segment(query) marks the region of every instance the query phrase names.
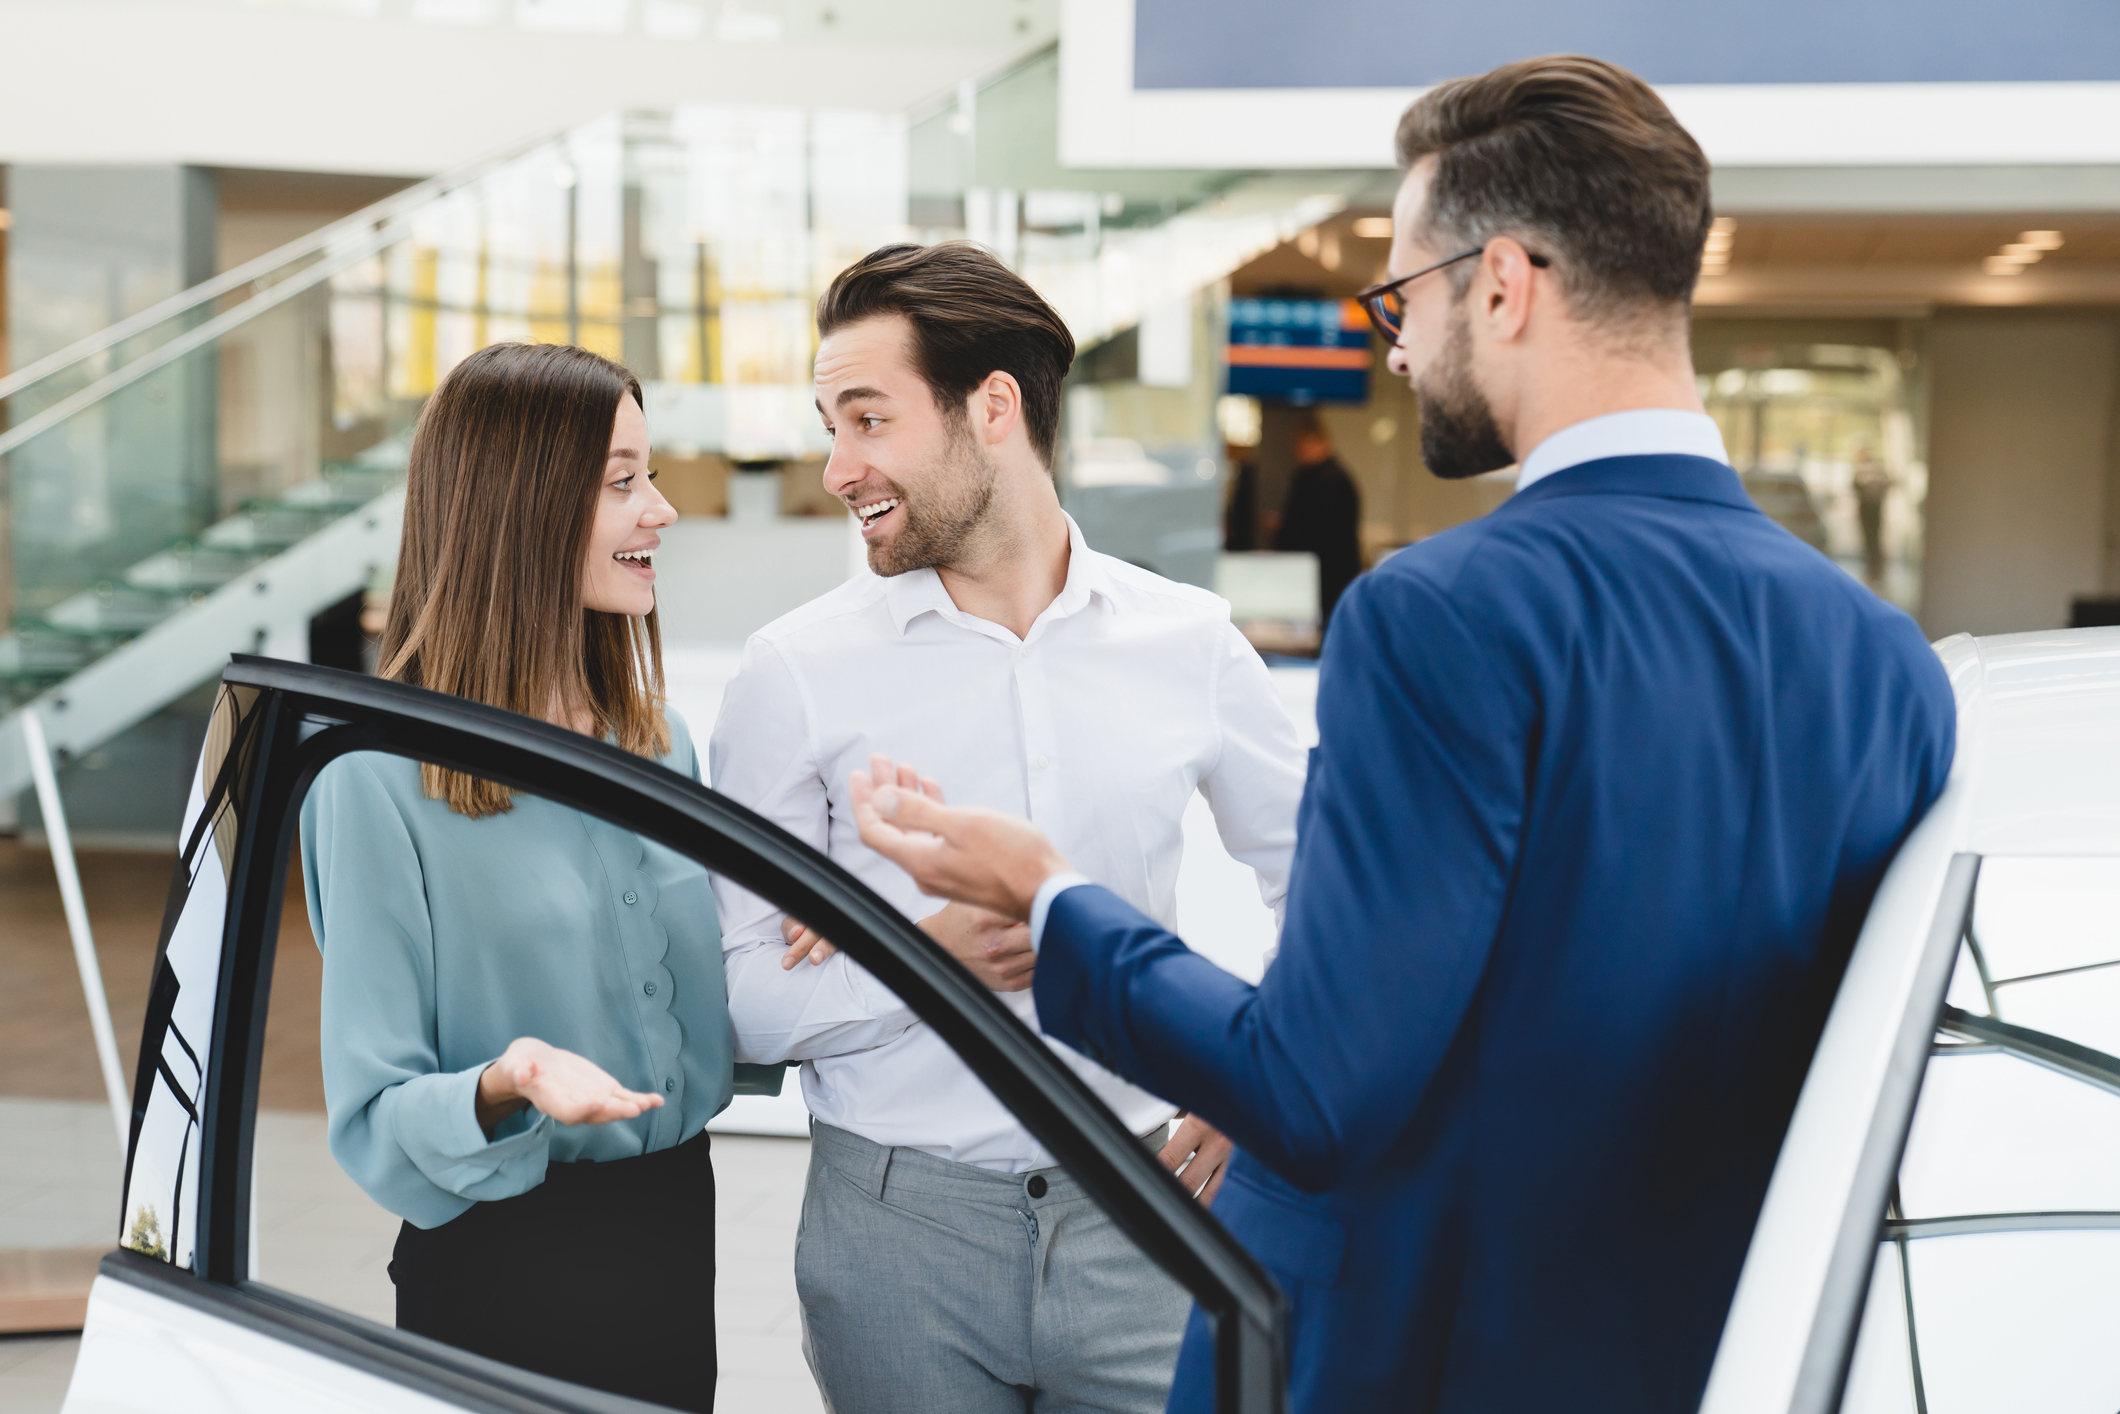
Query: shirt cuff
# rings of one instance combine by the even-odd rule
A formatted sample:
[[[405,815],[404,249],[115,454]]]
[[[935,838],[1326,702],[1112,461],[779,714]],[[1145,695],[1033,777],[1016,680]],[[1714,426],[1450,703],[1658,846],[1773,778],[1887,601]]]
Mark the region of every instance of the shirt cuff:
[[[515,1196],[543,1182],[554,1121],[531,1106],[502,1119],[490,1140],[478,1123],[475,1110],[477,1086],[486,1066],[482,1064],[459,1072],[423,1076],[394,1087],[396,1102],[391,1126],[402,1150],[430,1182],[456,1196],[482,1201]]]
[[[1077,873],[1058,873],[1047,878],[1034,896],[1029,918],[1030,935],[1034,953],[1042,949],[1042,938],[1048,913],[1054,899],[1066,889],[1091,883],[1089,879]]]

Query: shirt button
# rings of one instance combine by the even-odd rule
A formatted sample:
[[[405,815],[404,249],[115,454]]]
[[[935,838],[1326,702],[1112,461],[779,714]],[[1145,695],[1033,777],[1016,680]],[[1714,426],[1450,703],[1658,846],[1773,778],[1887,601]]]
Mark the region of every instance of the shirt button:
[[[1027,1181],[1026,1190],[1032,1199],[1042,1199],[1048,1193],[1048,1185],[1046,1179],[1039,1175],[1034,1175]]]
[[[674,1078],[666,1078],[665,1085],[666,1092],[674,1093],[676,1086],[676,1082]]]
[[[629,891],[623,895],[623,902],[627,905],[631,906],[637,903],[637,893]]]
[[[1026,645],[1021,650],[1021,656],[1026,658],[1031,655],[1031,651],[1030,647]]]
[[[1042,754],[1036,757],[1035,765],[1041,770],[1047,768],[1049,764],[1048,757]]]
[[[647,996],[653,997],[657,992],[657,983],[650,981],[644,985],[644,991]]]

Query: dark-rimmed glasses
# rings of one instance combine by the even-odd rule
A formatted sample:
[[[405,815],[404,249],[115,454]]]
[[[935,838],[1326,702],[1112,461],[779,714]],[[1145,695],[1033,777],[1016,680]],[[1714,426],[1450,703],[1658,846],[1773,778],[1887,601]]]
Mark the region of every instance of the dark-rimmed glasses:
[[[1485,246],[1465,250],[1399,278],[1363,289],[1356,296],[1376,330],[1389,342],[1396,343],[1403,329],[1403,302],[1399,295],[1400,288],[1425,275],[1467,259],[1483,255]],[[1527,258],[1534,267],[1547,268],[1551,263],[1548,257],[1527,251]]]

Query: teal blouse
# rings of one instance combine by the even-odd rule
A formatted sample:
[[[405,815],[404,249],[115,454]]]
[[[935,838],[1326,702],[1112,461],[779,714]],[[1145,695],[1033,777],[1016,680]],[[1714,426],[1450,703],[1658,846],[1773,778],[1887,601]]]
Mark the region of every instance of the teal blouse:
[[[331,1150],[342,1167],[380,1205],[422,1228],[437,1228],[479,1202],[515,1196],[543,1182],[548,1161],[612,1160],[671,1147],[695,1135],[731,1098],[733,1052],[716,913],[707,872],[684,857],[596,818],[518,792],[511,812],[474,821],[423,795],[418,763],[385,753],[352,753],[327,765],[301,808],[301,844],[310,920],[323,957],[321,1048]],[[500,1123],[490,1140],[474,1118],[478,1075],[517,1037],[528,1035],[583,1055],[631,1089],[662,1093],[665,1105],[634,1120],[568,1127],[527,1109]],[[673,748],[662,764],[698,780],[699,760],[682,719],[669,712]]]

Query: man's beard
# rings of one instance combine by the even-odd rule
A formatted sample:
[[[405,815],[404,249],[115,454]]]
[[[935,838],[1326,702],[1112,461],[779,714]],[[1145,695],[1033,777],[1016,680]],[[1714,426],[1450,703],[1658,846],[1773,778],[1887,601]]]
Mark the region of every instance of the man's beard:
[[[952,432],[941,475],[930,480],[931,489],[919,498],[908,497],[895,483],[886,482],[890,495],[902,497],[897,511],[905,519],[888,544],[879,540],[867,546],[869,568],[880,577],[893,577],[921,569],[955,567],[990,513],[999,469],[972,437],[968,423]]]
[[[1443,479],[1463,479],[1510,466],[1517,458],[1505,444],[1488,401],[1472,378],[1469,317],[1461,306],[1455,309],[1446,346],[1416,391],[1420,401],[1422,459],[1431,473]]]

